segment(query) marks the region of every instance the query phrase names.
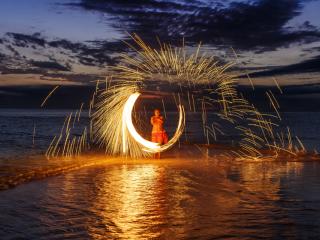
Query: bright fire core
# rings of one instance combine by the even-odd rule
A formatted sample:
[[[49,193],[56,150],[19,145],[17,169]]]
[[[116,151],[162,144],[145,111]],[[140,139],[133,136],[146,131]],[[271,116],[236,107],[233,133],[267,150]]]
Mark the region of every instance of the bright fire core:
[[[162,145],[147,140],[142,137],[136,130],[132,122],[132,113],[134,105],[136,101],[141,94],[137,92],[130,95],[124,106],[122,114],[122,126],[123,150],[123,154],[126,154],[128,152],[127,133],[137,142],[142,146],[143,151],[152,153],[159,152],[166,150],[174,145],[178,140],[182,133],[184,128],[185,118],[185,114],[183,106],[181,105],[178,106],[179,110],[179,119],[177,128],[175,133],[173,137],[166,144]]]

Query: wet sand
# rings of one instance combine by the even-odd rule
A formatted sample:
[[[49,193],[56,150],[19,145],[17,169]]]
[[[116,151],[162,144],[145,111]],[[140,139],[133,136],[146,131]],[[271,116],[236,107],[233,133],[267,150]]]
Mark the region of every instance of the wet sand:
[[[193,166],[199,164],[208,164],[208,161],[217,161],[218,152],[215,152],[215,156],[207,156],[202,153],[208,149],[190,145],[189,147],[188,145],[173,149],[166,153],[162,154],[161,159],[146,158],[134,159],[123,157],[119,157],[109,156],[102,153],[92,153],[92,152],[75,157],[67,157],[47,158],[42,155],[29,157],[27,156],[22,159],[10,159],[5,163],[2,162],[0,166],[0,190],[8,189],[24,183],[69,172],[78,170],[82,168],[91,167],[99,165],[106,167],[109,165],[125,165],[148,164],[162,165],[164,164],[173,166],[178,165]],[[222,161],[222,156],[219,162],[225,163],[228,161]]]
[[[225,154],[231,150],[236,150],[236,148],[224,145],[213,144],[209,145],[203,145],[186,144],[176,147],[161,155],[161,159],[146,158],[134,159],[123,157],[119,157],[109,156],[102,153],[97,153],[89,152],[76,157],[67,157],[47,158],[43,155],[39,155],[30,157],[27,156],[14,159],[9,159],[5,162],[1,162],[0,167],[0,191],[12,188],[24,183],[62,174],[72,171],[76,171],[83,168],[91,167],[100,165],[106,167],[109,165],[133,165],[146,164],[194,167],[200,166],[205,168],[210,165],[211,169],[223,170],[222,166],[226,167],[245,162],[295,162],[320,161],[320,155],[317,154],[301,153],[294,157],[285,153],[277,158],[267,157],[260,159],[240,159],[227,157]],[[266,156],[273,155],[265,151]]]

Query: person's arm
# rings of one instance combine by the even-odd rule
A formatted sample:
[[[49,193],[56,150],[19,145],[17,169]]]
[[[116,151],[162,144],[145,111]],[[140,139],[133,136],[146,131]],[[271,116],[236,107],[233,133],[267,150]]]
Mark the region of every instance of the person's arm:
[[[151,117],[150,121],[151,125],[154,125],[154,117]]]

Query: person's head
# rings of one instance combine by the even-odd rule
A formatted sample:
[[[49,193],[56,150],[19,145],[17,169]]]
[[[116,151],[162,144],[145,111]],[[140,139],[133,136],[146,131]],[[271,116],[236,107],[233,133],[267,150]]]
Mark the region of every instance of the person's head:
[[[155,109],[154,112],[155,117],[156,116],[160,116],[160,110],[159,109]]]

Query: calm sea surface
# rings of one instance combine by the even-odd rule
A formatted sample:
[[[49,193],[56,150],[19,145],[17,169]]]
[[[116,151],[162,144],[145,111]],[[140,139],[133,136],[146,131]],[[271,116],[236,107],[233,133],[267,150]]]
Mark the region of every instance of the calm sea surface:
[[[66,117],[72,112],[75,113],[75,110],[53,110],[5,109],[0,109],[0,159],[9,158],[19,158],[22,154],[24,158],[27,154],[29,156],[43,154],[46,150],[52,139],[55,135],[58,135]],[[296,113],[283,113],[283,127],[290,126],[293,135],[297,135],[303,142],[308,150],[312,150],[316,149],[320,150],[320,113],[316,112],[298,112]],[[201,115],[192,113],[187,116],[187,121],[186,134],[183,134],[181,141],[185,141],[199,143],[206,143],[206,139],[203,134],[202,128]],[[229,144],[238,140],[240,136],[231,129],[234,127],[226,125],[226,130],[222,129],[226,135],[218,135],[217,142]],[[74,127],[75,133],[81,134],[84,126],[88,126],[89,121],[87,116],[88,112],[82,112],[79,124],[76,120]],[[166,128],[170,135],[174,132],[177,120],[177,115],[168,113]],[[142,116],[147,124],[143,125],[148,133],[151,130],[148,124],[150,115]]]
[[[182,145],[181,155],[170,153],[167,159],[156,161],[122,161],[114,163],[101,164],[72,171],[67,171],[62,174],[18,185],[14,188],[0,191],[0,239],[320,239],[320,162],[315,161],[303,162],[278,162],[236,163],[224,162],[218,158],[203,158],[201,154],[184,157],[195,150]],[[15,172],[11,169],[28,167],[32,159],[42,155],[53,137],[60,129],[65,117],[71,111],[56,111],[16,110],[0,110],[0,178]],[[300,137],[308,149],[320,148],[320,113],[285,113],[284,118],[296,135]],[[182,141],[196,142],[202,140],[196,127],[198,123],[198,116],[190,116],[187,131],[188,135]],[[232,134],[225,137],[222,142],[231,141],[238,138]],[[80,132],[82,124],[87,124],[88,119],[83,118],[78,125]],[[175,128],[168,123],[167,128],[169,132]],[[46,164],[45,159],[39,162],[42,167]]]

